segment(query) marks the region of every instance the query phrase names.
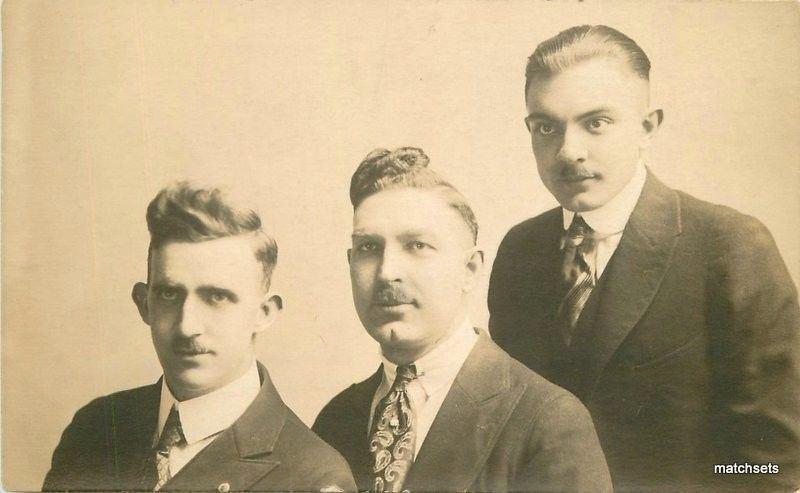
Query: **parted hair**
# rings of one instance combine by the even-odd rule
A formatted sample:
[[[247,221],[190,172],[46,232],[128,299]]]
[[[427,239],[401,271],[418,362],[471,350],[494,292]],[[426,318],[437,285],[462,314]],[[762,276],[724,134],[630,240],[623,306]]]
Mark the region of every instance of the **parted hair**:
[[[646,54],[636,42],[624,34],[610,27],[603,25],[582,25],[572,27],[563,31],[539,44],[529,58],[526,68],[526,77],[525,94],[527,95],[532,79],[537,76],[549,76],[560,72],[584,60],[603,56],[619,58],[627,63],[634,73],[645,80],[649,80],[650,61]]]
[[[354,210],[368,197],[382,190],[398,188],[415,188],[435,190],[441,193],[449,205],[457,211],[471,232],[473,243],[477,243],[478,225],[474,213],[464,197],[455,187],[428,168],[429,159],[422,149],[411,147],[402,147],[392,151],[382,148],[374,150],[368,154],[360,164],[351,178],[350,191],[350,199]]]
[[[263,231],[261,219],[255,211],[247,207],[238,205],[222,188],[200,186],[187,181],[181,181],[170,185],[161,190],[150,203],[147,209],[146,220],[151,239],[148,251],[148,274],[151,252],[169,242],[187,242],[194,243],[241,235],[251,235],[254,246],[254,255],[263,267],[265,288],[269,288],[272,272],[277,262],[278,247],[276,241]]]

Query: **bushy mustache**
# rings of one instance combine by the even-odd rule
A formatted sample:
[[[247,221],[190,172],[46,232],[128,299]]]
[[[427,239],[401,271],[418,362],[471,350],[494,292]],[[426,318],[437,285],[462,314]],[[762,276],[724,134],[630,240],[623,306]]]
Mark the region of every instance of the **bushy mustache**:
[[[413,296],[408,293],[406,293],[404,289],[398,285],[390,284],[383,284],[375,292],[372,300],[374,304],[388,305],[395,304],[405,304],[412,303],[415,301]]]

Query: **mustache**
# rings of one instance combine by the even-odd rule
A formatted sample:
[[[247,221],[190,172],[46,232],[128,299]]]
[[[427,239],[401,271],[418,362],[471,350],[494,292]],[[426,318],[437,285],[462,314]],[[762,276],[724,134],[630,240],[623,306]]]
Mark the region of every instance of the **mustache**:
[[[413,296],[408,293],[401,287],[397,285],[386,284],[379,287],[375,292],[372,300],[374,304],[384,305],[403,304],[413,303],[415,301]]]
[[[194,338],[178,338],[172,341],[171,347],[172,351],[178,353],[201,354],[211,352],[211,350],[201,344]]]
[[[564,179],[576,179],[593,178],[597,174],[582,166],[569,163],[559,163],[560,170],[558,174],[559,178]]]

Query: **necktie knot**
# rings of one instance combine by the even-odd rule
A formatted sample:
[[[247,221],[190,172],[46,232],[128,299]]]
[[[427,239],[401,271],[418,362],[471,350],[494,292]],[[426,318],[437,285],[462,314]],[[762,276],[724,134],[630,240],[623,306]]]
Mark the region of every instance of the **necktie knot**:
[[[156,448],[159,451],[168,453],[169,449],[185,441],[185,439],[180,421],[179,413],[176,406],[173,406],[168,416],[163,429]]]
[[[568,229],[563,236],[562,241],[562,248],[567,247],[575,248],[581,245],[587,237],[591,238],[593,231],[592,229],[581,216],[576,214],[573,219]]]
[[[417,378],[417,372],[416,368],[414,364],[410,364],[406,365],[399,365],[397,368],[395,381],[394,386],[401,384],[406,384],[413,380]]]

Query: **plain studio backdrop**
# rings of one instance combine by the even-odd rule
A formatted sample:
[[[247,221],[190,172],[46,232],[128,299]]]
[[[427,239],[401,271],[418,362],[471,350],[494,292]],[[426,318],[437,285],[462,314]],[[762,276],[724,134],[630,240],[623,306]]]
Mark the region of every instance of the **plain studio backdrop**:
[[[364,333],[353,308],[346,254],[353,215],[348,199],[349,178],[360,160],[375,147],[419,146],[429,154],[433,168],[452,181],[471,200],[481,225],[480,241],[487,253],[487,267],[473,307],[474,323],[485,327],[488,275],[497,245],[511,225],[556,205],[538,178],[526,128],[523,95],[525,61],[537,43],[571,25],[604,22],[636,39],[652,59],[654,102],[665,109],[666,120],[646,162],[669,185],[758,217],[772,232],[796,283],[800,275],[800,123],[800,11],[795,3],[634,3],[412,2],[386,4],[326,2],[115,2],[82,0],[50,2],[5,1],[3,11],[3,210],[2,443],[3,485],[8,489],[39,489],[58,438],[76,410],[97,396],[154,382],[161,373],[148,332],[129,297],[134,282],[145,279],[147,244],[144,208],[167,182],[186,177],[231,184],[251,196],[281,248],[274,285],[286,302],[281,319],[258,340],[258,352],[286,401],[307,424],[334,393],[370,374],[378,365],[378,346]]]

